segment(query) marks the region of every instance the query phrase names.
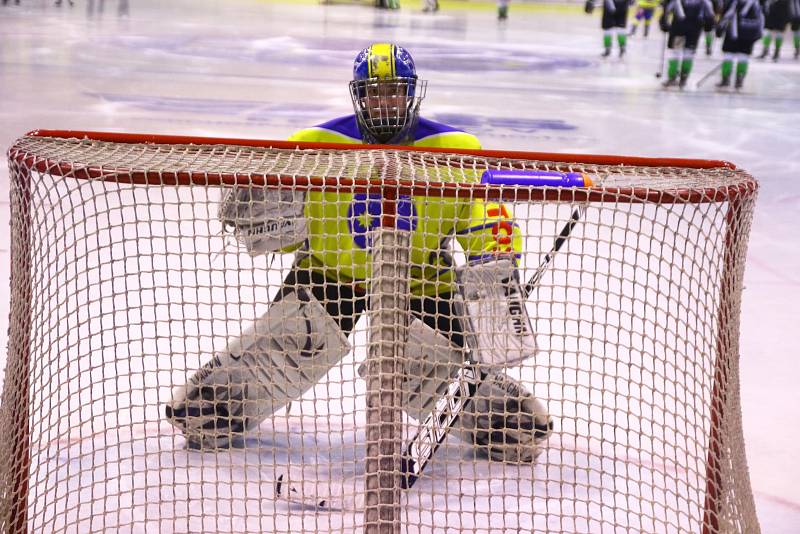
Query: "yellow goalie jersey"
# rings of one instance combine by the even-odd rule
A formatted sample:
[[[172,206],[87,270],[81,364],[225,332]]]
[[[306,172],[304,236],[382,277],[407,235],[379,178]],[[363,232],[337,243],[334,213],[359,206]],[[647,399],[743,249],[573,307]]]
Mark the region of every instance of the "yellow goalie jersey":
[[[499,254],[519,256],[522,246],[522,236],[507,207],[498,203],[465,199],[425,197],[401,197],[397,204],[397,226],[411,231],[411,289],[414,295],[430,295],[453,291],[454,274],[447,254],[443,254],[449,239],[456,238],[471,262],[491,258]],[[306,252],[299,264],[322,272],[328,279],[343,283],[358,283],[370,277],[371,230],[380,223],[381,198],[375,195],[312,191],[308,193],[305,209],[307,228]],[[477,137],[443,124],[420,118],[412,146],[463,149],[480,149]],[[291,141],[347,143],[362,143],[355,116],[350,115],[296,133],[290,137]],[[476,183],[479,177],[466,175],[463,180]]]

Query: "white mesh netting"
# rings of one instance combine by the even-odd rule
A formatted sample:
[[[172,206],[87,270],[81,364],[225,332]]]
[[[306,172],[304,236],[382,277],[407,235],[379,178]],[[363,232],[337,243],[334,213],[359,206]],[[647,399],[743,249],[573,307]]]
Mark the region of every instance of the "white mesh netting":
[[[12,276],[9,351],[0,421],[0,528],[8,532],[353,532],[758,532],[741,431],[738,370],[739,311],[745,255],[757,183],[742,170],[709,164],[584,157],[586,164],[506,154],[469,155],[411,150],[306,148],[125,139],[115,141],[28,135],[10,149]],[[483,353],[499,359],[516,353],[520,342],[525,358],[495,365],[476,365],[482,376],[477,392],[411,489],[402,489],[405,446],[467,359]],[[476,185],[485,169],[581,171],[595,182],[591,189]],[[554,241],[572,216],[578,220],[555,255]],[[525,300],[525,285],[549,254],[550,259]],[[466,288],[461,300],[455,272]]]

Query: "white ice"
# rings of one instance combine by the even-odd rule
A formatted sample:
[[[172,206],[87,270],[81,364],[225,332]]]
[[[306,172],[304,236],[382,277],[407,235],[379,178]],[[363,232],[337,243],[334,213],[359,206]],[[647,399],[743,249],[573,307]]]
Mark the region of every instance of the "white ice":
[[[800,436],[800,361],[791,338],[799,316],[794,307],[800,295],[800,239],[793,235],[800,209],[800,128],[800,62],[791,60],[791,42],[787,39],[781,63],[752,60],[745,90],[739,94],[714,92],[713,77],[699,88],[692,83],[684,92],[661,90],[656,79],[662,41],[656,27],[648,39],[630,38],[626,59],[601,60],[599,18],[585,16],[576,5],[529,9],[514,1],[508,23],[499,26],[489,2],[484,9],[447,8],[434,16],[422,14],[414,3],[398,12],[382,12],[364,7],[264,1],[158,0],[76,0],[76,6],[54,7],[51,2],[22,0],[21,6],[0,6],[0,147],[4,152],[17,136],[36,128],[92,130],[282,139],[294,130],[351,112],[346,86],[354,53],[373,40],[393,40],[410,49],[429,88],[422,114],[478,134],[486,148],[583,153],[689,157],[730,160],[760,179],[761,188],[748,254],[743,302],[741,352],[743,419],[750,475],[764,533],[793,533],[800,524],[800,463],[796,458]],[[201,470],[203,480],[227,479],[231,493],[210,499],[221,516],[245,487],[250,495],[268,495],[272,488],[260,488],[260,473],[234,473],[243,460],[224,455],[213,461],[178,455],[138,455],[107,447],[112,472],[124,474],[134,489],[116,517],[96,520],[95,527],[130,523],[156,501],[170,480],[148,480],[137,462],[175,465],[176,487],[198,496],[204,492],[188,483]],[[175,524],[174,531],[288,529],[268,523],[279,505],[257,497],[246,506],[260,507],[261,513],[248,516],[253,523]],[[162,424],[151,420],[123,440],[139,451],[157,450],[159,440],[176,440]],[[292,509],[293,528],[332,530],[347,528],[334,516],[319,516]],[[293,455],[291,417],[263,448],[274,454]],[[7,166],[0,161],[0,216],[5,227],[9,215]],[[325,447],[342,452],[355,467],[354,437],[345,432]],[[699,53],[692,82],[698,80],[720,62],[719,43],[711,59]],[[6,343],[8,287],[0,284],[0,342]],[[508,514],[501,529],[530,529],[531,516]],[[430,493],[430,507],[413,512],[437,521],[457,521],[455,517],[435,517],[435,492]],[[8,279],[8,240],[0,240],[0,273]],[[69,462],[95,462],[76,453]],[[461,492],[483,494],[474,484]],[[550,528],[566,530],[583,528],[564,524]],[[482,471],[466,479],[492,478]],[[160,509],[162,517],[180,512]],[[208,492],[223,487],[211,482]],[[77,503],[71,513],[85,512]]]

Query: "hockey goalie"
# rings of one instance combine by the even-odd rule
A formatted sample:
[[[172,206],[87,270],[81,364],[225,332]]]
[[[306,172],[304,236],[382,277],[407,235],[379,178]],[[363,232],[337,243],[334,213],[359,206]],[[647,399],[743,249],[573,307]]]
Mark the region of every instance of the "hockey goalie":
[[[260,318],[175,390],[165,409],[168,420],[183,432],[190,447],[206,450],[231,447],[267,418],[309,390],[352,350],[348,338],[368,305],[366,290],[370,260],[370,229],[379,222],[380,200],[373,195],[238,187],[229,191],[218,209],[221,222],[248,254],[295,253],[295,260],[272,304]],[[410,325],[403,382],[403,410],[420,422],[428,416],[465,360],[467,349],[488,371],[453,428],[456,435],[474,446],[479,454],[500,462],[533,462],[553,429],[546,407],[522,384],[501,373],[502,366],[535,356],[535,335],[526,309],[516,264],[523,240],[506,206],[491,202],[407,197],[398,207],[412,231]],[[481,148],[474,135],[418,116],[427,83],[419,79],[410,52],[394,44],[378,43],[357,54],[350,91],[355,113],[294,134],[293,141],[411,145],[420,147]],[[468,257],[468,264],[455,268],[447,249],[455,238]]]

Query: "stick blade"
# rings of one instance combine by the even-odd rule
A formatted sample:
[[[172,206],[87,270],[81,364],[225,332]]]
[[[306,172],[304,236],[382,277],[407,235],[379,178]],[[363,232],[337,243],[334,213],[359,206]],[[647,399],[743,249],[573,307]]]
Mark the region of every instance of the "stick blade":
[[[296,505],[320,511],[343,512],[364,510],[364,492],[363,477],[340,479],[327,478],[312,466],[308,468],[290,467],[286,472],[278,474],[275,485],[275,498]]]

